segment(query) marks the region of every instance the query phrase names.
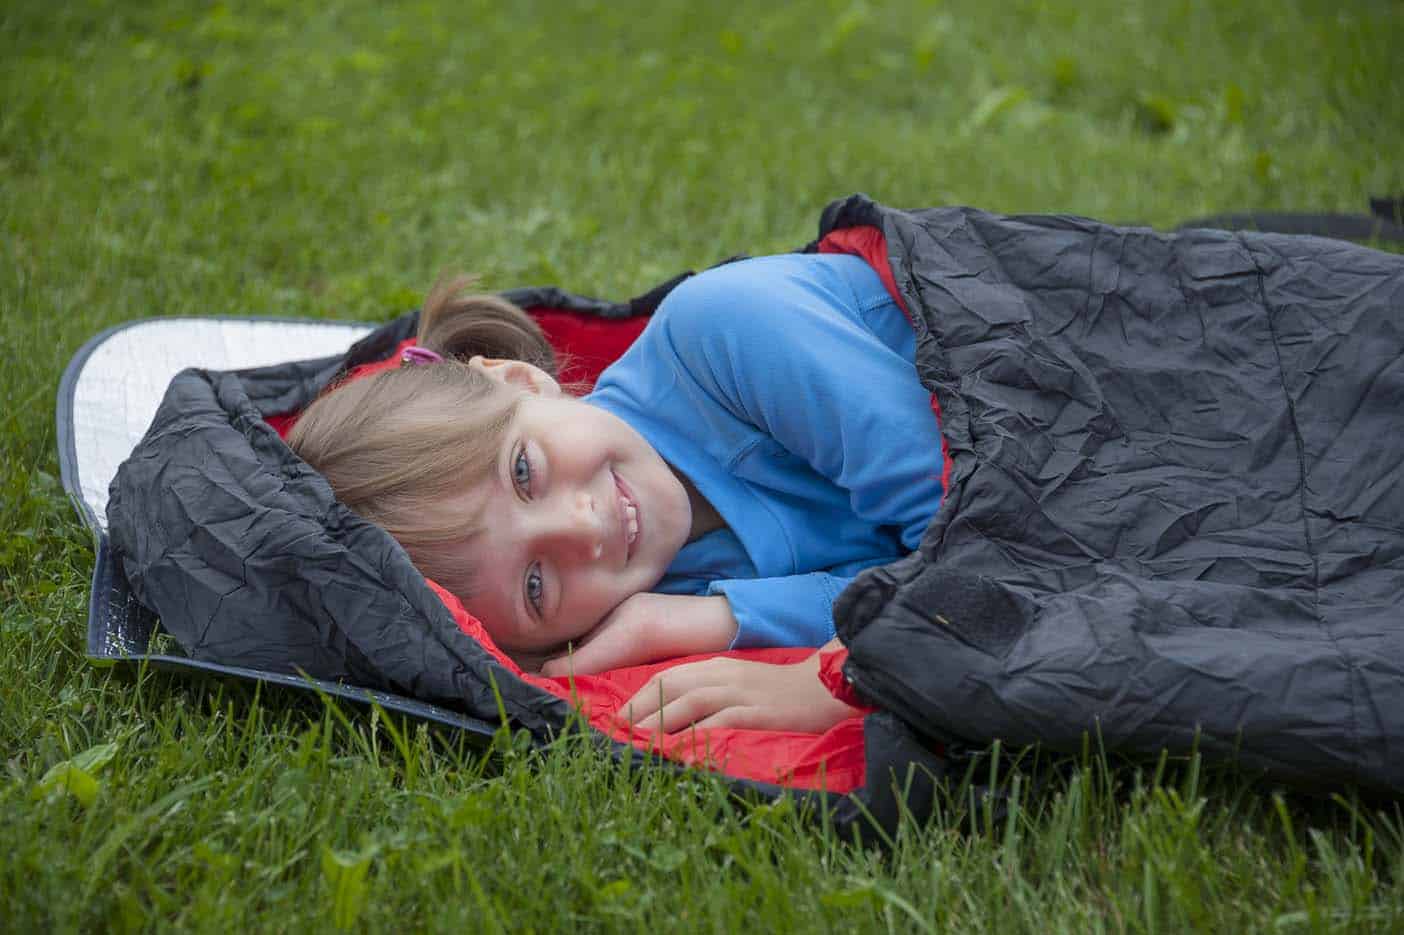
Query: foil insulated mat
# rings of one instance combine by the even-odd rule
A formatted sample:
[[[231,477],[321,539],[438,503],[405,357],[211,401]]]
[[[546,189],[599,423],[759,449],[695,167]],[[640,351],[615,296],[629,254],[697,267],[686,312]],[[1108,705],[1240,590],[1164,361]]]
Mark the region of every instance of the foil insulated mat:
[[[146,431],[172,377],[188,367],[233,370],[340,354],[372,330],[369,325],[262,320],[170,318],[134,322],[98,336],[74,360],[79,368],[71,385],[71,434],[74,479],[89,524],[105,533],[108,487],[118,468]]]

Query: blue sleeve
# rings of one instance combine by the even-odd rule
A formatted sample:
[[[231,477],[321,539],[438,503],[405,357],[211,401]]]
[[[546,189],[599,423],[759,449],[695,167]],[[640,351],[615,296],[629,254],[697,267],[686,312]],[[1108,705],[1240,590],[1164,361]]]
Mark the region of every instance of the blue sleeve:
[[[856,257],[790,256],[760,258],[720,267],[682,283],[668,298],[666,326],[672,349],[691,377],[718,403],[847,492],[852,512],[869,522],[897,527],[904,548],[914,550],[941,501],[941,442],[928,391],[921,384],[912,361],[915,339],[909,322],[887,294],[875,272]]]
[[[831,606],[838,594],[853,579],[820,572],[773,578],[737,579],[711,582],[706,593],[726,595],[739,629],[730,649],[794,646],[821,646],[835,637]]]

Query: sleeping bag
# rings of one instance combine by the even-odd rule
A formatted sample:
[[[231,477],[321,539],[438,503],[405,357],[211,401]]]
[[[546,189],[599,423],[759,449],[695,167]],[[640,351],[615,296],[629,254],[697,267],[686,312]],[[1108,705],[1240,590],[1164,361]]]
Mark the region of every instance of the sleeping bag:
[[[1062,216],[1002,217],[960,207],[898,212],[857,195],[826,208],[813,250],[857,253],[875,267],[916,330],[918,374],[941,421],[946,498],[915,553],[861,574],[835,604],[835,624],[848,652],[830,660],[830,688],[873,708],[822,736],[695,730],[667,739],[658,752],[750,783],[850,793],[834,802],[840,824],[866,813],[889,826],[904,807],[920,817],[953,752],[996,741],[1078,751],[1089,732],[1108,750],[1136,755],[1197,750],[1294,783],[1404,791],[1404,432],[1404,258],[1321,238],[1197,230],[1170,235]],[[658,666],[559,681],[520,672],[454,599],[418,574],[394,540],[338,503],[323,480],[288,450],[278,433],[328,382],[393,359],[415,329],[413,314],[378,329],[337,362],[226,372],[191,370],[176,376],[147,434],[113,480],[107,510],[113,548],[129,588],[195,660],[346,682],[495,720],[499,710],[542,741],[563,728],[577,704],[590,724],[622,751],[650,745],[611,714]],[[504,293],[537,316],[553,340],[597,372],[640,328],[675,280],[619,306],[546,289]],[[804,652],[764,649],[747,655],[785,662]]]

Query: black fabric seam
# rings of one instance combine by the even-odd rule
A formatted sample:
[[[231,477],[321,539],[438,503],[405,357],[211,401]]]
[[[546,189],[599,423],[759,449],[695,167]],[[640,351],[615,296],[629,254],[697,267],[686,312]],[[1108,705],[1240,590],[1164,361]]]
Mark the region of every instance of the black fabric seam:
[[[1339,655],[1346,668],[1349,709],[1349,735],[1353,743],[1360,742],[1357,713],[1356,686],[1356,671],[1350,656],[1322,617],[1320,606],[1320,565],[1318,552],[1311,535],[1306,497],[1307,481],[1305,446],[1295,405],[1289,390],[1272,307],[1268,300],[1265,283],[1266,274],[1253,250],[1242,233],[1235,233],[1235,239],[1254,267],[1260,298],[1275,356],[1284,399],[1287,406],[1297,453],[1299,481],[1299,504],[1301,509],[1303,533],[1308,553],[1311,557],[1313,573],[1312,579],[1313,613],[1320,628]]]

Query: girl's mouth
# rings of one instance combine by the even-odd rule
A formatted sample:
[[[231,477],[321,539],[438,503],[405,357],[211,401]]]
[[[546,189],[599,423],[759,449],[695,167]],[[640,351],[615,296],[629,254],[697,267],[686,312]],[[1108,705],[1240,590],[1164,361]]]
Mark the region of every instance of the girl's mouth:
[[[633,556],[641,529],[637,504],[623,481],[615,473],[614,478],[619,498],[621,535],[625,545],[625,557],[626,563]]]

